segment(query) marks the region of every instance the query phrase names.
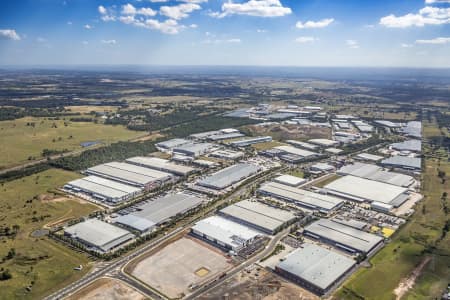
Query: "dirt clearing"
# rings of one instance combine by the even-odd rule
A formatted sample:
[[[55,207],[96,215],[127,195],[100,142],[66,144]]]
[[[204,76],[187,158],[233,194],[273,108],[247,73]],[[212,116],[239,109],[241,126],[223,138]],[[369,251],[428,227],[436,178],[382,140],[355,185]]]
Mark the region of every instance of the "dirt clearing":
[[[66,299],[69,300],[133,300],[141,300],[148,299],[144,295],[132,288],[126,284],[118,280],[110,278],[100,278],[85,288],[79,291]]]

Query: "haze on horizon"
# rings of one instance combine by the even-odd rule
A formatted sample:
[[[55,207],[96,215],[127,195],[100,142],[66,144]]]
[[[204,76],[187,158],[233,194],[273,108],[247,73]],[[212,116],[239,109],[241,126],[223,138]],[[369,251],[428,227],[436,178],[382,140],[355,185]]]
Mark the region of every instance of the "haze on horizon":
[[[3,0],[0,12],[0,65],[40,66],[63,65],[208,65],[234,66],[238,65],[257,66],[321,66],[443,68],[450,68],[450,0],[406,0],[390,1],[368,0],[364,1],[352,0],[337,1],[325,0],[124,0],[117,1],[107,0],[78,1],[74,0]]]

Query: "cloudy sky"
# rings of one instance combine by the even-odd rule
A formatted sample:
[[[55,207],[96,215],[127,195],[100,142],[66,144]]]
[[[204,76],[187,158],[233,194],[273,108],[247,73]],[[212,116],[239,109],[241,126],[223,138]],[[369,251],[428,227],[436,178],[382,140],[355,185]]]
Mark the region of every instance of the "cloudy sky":
[[[310,66],[450,67],[450,0],[174,0],[100,0],[2,0],[0,14],[0,65],[138,64],[159,65],[263,65]]]

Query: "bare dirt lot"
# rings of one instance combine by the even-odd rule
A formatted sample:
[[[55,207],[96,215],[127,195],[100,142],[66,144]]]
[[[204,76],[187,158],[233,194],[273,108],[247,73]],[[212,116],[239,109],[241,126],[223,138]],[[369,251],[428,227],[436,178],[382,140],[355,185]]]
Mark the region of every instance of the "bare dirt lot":
[[[259,269],[255,267],[248,272],[244,270],[218,287],[199,297],[200,300],[208,300],[225,299],[230,300],[234,299],[245,300],[288,300],[292,299],[301,300],[319,300],[319,297],[311,293],[292,283],[287,281],[275,274],[264,269]]]
[[[189,287],[195,285],[208,281],[225,272],[232,266],[226,257],[217,249],[193,238],[184,237],[166,246],[152,255],[139,262],[131,272],[131,274],[143,282],[156,289],[165,295],[171,298],[180,298],[184,295],[189,293]]]
[[[100,278],[94,282],[90,285],[71,296],[67,300],[123,300],[139,300],[148,299],[146,297],[134,289],[118,280],[110,278]]]

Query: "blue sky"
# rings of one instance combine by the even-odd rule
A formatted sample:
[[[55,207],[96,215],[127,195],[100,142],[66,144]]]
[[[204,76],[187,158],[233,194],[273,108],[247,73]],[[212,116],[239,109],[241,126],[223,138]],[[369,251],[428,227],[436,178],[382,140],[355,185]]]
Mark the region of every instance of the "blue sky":
[[[55,65],[110,64],[189,65],[259,65],[314,66],[441,67],[450,67],[450,0],[176,0],[131,0],[125,1],[95,0],[3,0],[0,5],[0,65]]]

